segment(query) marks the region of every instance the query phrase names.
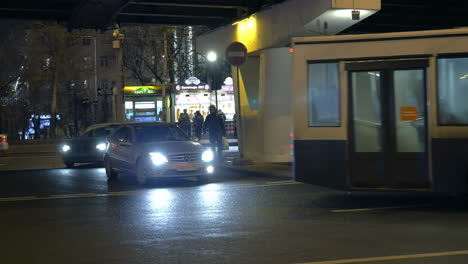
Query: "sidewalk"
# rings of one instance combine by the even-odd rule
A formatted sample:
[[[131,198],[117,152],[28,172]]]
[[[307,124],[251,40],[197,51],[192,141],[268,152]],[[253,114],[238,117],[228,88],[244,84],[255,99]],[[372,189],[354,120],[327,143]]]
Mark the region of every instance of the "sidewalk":
[[[49,154],[54,155],[58,153],[58,144],[52,144],[48,143],[50,144],[24,144],[18,145],[14,144],[9,146],[9,148],[6,153],[7,155],[11,155],[42,154]]]
[[[253,175],[258,176],[264,176],[262,177],[270,176],[283,178],[292,179],[292,163],[264,163],[242,164],[236,164],[236,162],[231,160],[227,160],[229,161],[224,162],[223,167],[230,170],[238,172],[242,172]]]

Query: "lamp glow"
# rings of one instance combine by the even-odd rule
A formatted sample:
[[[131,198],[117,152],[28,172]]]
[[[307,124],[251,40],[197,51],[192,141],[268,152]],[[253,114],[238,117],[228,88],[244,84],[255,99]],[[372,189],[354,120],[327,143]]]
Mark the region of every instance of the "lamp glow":
[[[359,11],[359,14],[364,17],[367,17],[371,12],[370,10],[360,9],[335,9],[334,12],[335,16],[343,18],[352,18],[353,11]]]
[[[217,56],[216,52],[212,51],[210,51],[209,53],[208,51],[207,58],[209,62],[215,62],[217,60]]]
[[[64,152],[68,152],[71,148],[69,145],[63,145],[62,148],[63,153]]]
[[[160,166],[168,162],[167,158],[163,155],[160,153],[149,153],[149,154],[154,165],[159,166]]]
[[[202,157],[202,161],[206,162],[210,162],[213,161],[214,157],[214,154],[212,150],[205,150],[207,151],[203,152]]]
[[[214,167],[212,166],[208,166],[206,170],[207,170],[207,173],[212,174],[214,171]]]
[[[105,143],[101,143],[97,145],[96,144],[96,148],[101,151],[107,150],[106,149],[106,144]]]

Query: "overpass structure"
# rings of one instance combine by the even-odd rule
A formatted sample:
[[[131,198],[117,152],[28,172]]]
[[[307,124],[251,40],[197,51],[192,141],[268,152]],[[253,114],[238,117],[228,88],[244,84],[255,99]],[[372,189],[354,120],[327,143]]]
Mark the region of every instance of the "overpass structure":
[[[0,18],[30,19],[39,20],[54,20],[65,22],[69,28],[107,29],[117,23],[142,23],[176,25],[205,25],[213,28],[227,24],[256,12],[261,9],[285,0],[158,0],[47,0],[43,1],[27,0],[5,0],[0,2]]]
[[[261,10],[267,9],[286,0],[41,0],[1,0],[0,5],[0,19],[14,18],[15,19],[54,20],[66,23],[72,28],[107,29],[117,23],[142,23],[176,25],[206,25],[213,29],[247,17]],[[438,29],[468,26],[465,16],[468,5],[468,1],[450,0],[443,1],[437,0],[381,0],[381,10],[370,18],[360,22],[344,31],[348,33],[375,33]],[[357,6],[365,0],[353,0]],[[345,0],[336,0],[335,3],[346,2]],[[308,0],[312,3],[316,1]]]

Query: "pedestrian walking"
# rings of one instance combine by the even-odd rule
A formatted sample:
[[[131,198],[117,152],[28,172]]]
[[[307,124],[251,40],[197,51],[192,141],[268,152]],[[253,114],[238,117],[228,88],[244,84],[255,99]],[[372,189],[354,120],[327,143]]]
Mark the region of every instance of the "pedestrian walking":
[[[208,131],[211,146],[218,162],[223,162],[223,138],[225,135],[225,127],[223,118],[219,115],[217,110],[215,106],[211,105],[209,108],[210,113],[207,117],[203,125],[203,135]]]
[[[234,132],[234,136],[237,140],[237,114],[234,114],[233,117]]]
[[[222,118],[225,123],[226,121],[226,116],[222,110],[220,109],[218,109],[218,115]]]
[[[184,108],[183,113],[180,114],[179,119],[179,126],[190,138],[191,134],[191,125],[190,118],[187,112],[187,109],[185,109]]]
[[[202,135],[203,124],[204,122],[204,118],[201,114],[200,111],[196,111],[194,116],[193,121],[195,136],[196,138],[201,139]]]

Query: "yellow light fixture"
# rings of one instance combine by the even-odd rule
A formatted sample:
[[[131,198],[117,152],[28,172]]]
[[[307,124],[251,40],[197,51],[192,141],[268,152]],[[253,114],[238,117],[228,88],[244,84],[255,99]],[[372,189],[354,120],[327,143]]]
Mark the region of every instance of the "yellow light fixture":
[[[240,20],[233,23],[231,24],[234,26],[243,22],[249,20],[249,18],[245,18],[245,19]]]

